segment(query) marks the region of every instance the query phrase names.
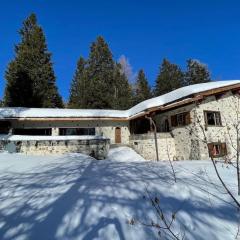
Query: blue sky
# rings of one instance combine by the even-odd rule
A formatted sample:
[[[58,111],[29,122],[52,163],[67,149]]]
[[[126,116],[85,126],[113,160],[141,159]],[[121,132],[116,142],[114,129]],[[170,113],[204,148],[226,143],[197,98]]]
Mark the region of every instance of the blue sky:
[[[212,78],[220,80],[231,79],[240,79],[240,1],[224,0],[180,0],[170,0],[166,1],[156,0],[123,0],[119,1],[111,0],[92,0],[84,1],[70,0],[66,1],[60,0],[1,0],[0,5],[0,97],[2,97],[5,85],[4,72],[8,63],[14,56],[14,44],[19,43],[19,36],[17,32],[25,18],[32,12],[36,13],[39,23],[43,28],[46,35],[49,50],[53,55],[54,68],[57,78],[57,83],[61,93],[65,100],[67,99],[71,80],[75,70],[77,60],[80,55],[88,57],[90,43],[99,35],[104,36],[110,47],[116,60],[124,54],[129,60],[134,72],[143,67],[151,84],[154,83],[161,61],[165,57],[171,61],[178,64],[184,69],[186,59],[191,58],[198,59],[207,64],[212,74]]]

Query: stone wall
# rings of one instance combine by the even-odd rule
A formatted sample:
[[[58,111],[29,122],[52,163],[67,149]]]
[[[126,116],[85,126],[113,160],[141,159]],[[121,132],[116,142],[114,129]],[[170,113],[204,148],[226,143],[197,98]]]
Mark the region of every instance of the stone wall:
[[[237,139],[236,132],[234,125],[239,121],[240,117],[240,104],[239,95],[234,95],[230,92],[228,92],[216,99],[215,95],[204,98],[201,102],[192,104],[169,111],[155,116],[156,124],[160,127],[164,123],[165,119],[168,119],[170,124],[170,128],[175,144],[175,149],[176,159],[183,160],[189,160],[187,159],[196,160],[200,159],[203,160],[210,160],[207,144],[203,142],[205,134],[208,143],[215,142],[225,142],[227,146],[227,150],[228,154],[227,158],[231,159],[236,157],[236,152],[234,149],[237,145]],[[191,121],[190,125],[179,127],[171,127],[171,115],[190,111]],[[221,116],[222,126],[206,126],[204,116],[204,110],[213,111],[219,111]]]
[[[39,140],[35,141],[31,140],[29,141],[10,141],[6,140],[4,141],[0,141],[0,145],[2,144],[6,150],[13,153],[14,152],[23,153],[31,155],[45,155],[52,154],[75,153],[81,153],[89,155],[97,159],[105,159],[108,153],[110,144],[110,139],[91,139],[89,140]]]
[[[225,142],[227,146],[227,150],[228,154],[227,158],[231,159],[236,157],[236,152],[234,149],[237,145],[237,133],[234,126],[239,122],[240,112],[240,104],[239,95],[233,95],[230,91],[216,100],[215,96],[208,97],[201,102],[201,104],[196,107],[194,111],[194,117],[193,121],[196,122],[196,117],[200,120],[200,124],[196,124],[194,131],[199,134],[198,135],[200,139],[203,139],[205,134],[208,142]],[[207,110],[210,111],[219,111],[221,116],[222,126],[205,126],[204,116],[203,112]],[[199,147],[200,155],[201,159],[210,159],[208,149],[206,144],[199,140]],[[199,126],[201,124],[204,128],[204,133]]]
[[[168,119],[171,133],[175,146],[175,153],[174,151],[175,156],[174,156],[176,160],[178,160],[199,159],[199,149],[194,146],[198,146],[198,143],[194,140],[196,140],[194,137],[189,135],[189,127],[191,127],[191,124],[187,126],[177,127],[172,127],[171,124],[171,116],[177,114],[185,112],[190,112],[191,118],[192,118],[194,107],[195,109],[195,104],[191,104],[186,106],[185,106],[156,115],[154,119],[155,119],[157,125],[161,130],[161,125],[163,125],[166,119]]]
[[[147,133],[149,134],[144,134],[132,135],[130,138],[130,146],[137,152],[147,160],[156,160],[156,152],[154,134],[152,133]],[[175,145],[174,139],[173,138],[170,133],[157,133],[157,140],[159,155],[159,159],[162,160],[168,160],[168,159],[172,160],[176,158]]]

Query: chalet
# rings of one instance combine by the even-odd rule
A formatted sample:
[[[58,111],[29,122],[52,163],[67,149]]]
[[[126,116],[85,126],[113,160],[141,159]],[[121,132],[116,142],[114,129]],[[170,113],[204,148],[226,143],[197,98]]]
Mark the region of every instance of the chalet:
[[[58,154],[68,152],[81,152],[89,154],[101,159],[105,158],[111,144],[125,144],[131,146],[145,158],[151,160],[156,159],[156,144],[157,146],[159,159],[165,160],[170,159],[176,160],[195,159],[208,159],[212,156],[217,158],[232,159],[236,154],[235,150],[237,145],[238,133],[240,102],[239,103],[240,80],[222,81],[198,84],[184,87],[163,95],[142,102],[128,110],[72,109],[4,108],[0,108],[0,148],[13,152],[22,152],[28,154],[46,154],[53,153]]]

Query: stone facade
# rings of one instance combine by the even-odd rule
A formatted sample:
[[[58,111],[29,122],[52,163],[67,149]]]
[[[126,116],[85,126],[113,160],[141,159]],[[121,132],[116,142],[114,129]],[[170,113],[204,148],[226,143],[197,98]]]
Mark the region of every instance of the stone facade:
[[[231,159],[236,157],[237,139],[237,135],[236,126],[240,127],[239,125],[240,109],[240,102],[239,95],[233,95],[230,91],[222,96],[218,100],[213,96],[207,98],[200,103],[194,110],[192,114],[193,116],[193,122],[196,123],[196,118],[200,120],[200,124],[196,124],[194,130],[198,135],[198,139],[203,139],[205,134],[208,142],[225,142],[227,149],[227,158]],[[222,126],[206,126],[204,119],[203,111],[220,111]],[[199,151],[200,159],[209,159],[209,155],[207,146],[201,141],[199,141]],[[204,134],[203,132],[199,125],[204,126]]]
[[[10,152],[14,152],[23,153],[31,155],[46,155],[51,154],[76,153],[81,153],[89,155],[97,159],[105,159],[109,150],[110,143],[110,139],[96,139],[84,140],[78,139],[80,140],[39,140],[33,141],[35,140],[23,141],[1,141],[3,148]]]
[[[203,140],[206,135],[207,143],[226,143],[227,151],[227,156],[221,157],[226,160],[226,158],[231,159],[236,157],[237,137],[237,132],[235,126],[238,122],[240,129],[240,102],[239,95],[233,95],[230,91],[219,97],[211,96],[207,97],[200,102],[187,105],[155,115],[154,119],[156,123],[158,130],[162,131],[166,118],[169,123],[170,133],[158,133],[157,137],[159,153],[159,159],[184,160],[210,160],[208,146]],[[156,156],[154,138],[154,134],[150,133],[148,134],[134,135],[130,137],[130,145],[145,158],[148,159],[156,160]],[[171,116],[189,111],[190,115],[191,123],[185,126],[177,127],[173,127],[171,124]],[[222,126],[206,126],[204,115],[204,111],[216,111],[220,112]]]
[[[154,160],[156,159],[156,155],[155,142],[154,135],[153,133],[150,133],[146,134],[132,135],[130,138],[130,145],[134,150],[140,154],[147,160]],[[171,135],[170,133],[158,133],[157,136],[157,140],[159,155],[159,159],[162,160],[175,159],[176,154],[175,149],[175,143],[174,139]]]
[[[203,141],[205,136],[208,143],[217,142],[226,143],[227,149],[227,158],[231,159],[235,157],[236,153],[234,149],[237,145],[237,141],[236,130],[234,126],[239,120],[236,118],[240,118],[240,104],[239,95],[234,95],[229,91],[217,99],[215,96],[211,96],[207,97],[200,102],[181,107],[155,116],[156,125],[157,124],[159,128],[164,123],[165,119],[168,119],[170,126],[170,130],[175,143],[175,157],[172,159],[185,160],[189,159],[196,160],[200,159],[205,160],[210,160],[209,151],[206,143]],[[175,127],[171,126],[171,116],[182,112],[190,112],[191,120],[191,124],[180,127]],[[216,111],[220,112],[222,126],[206,126],[204,115],[204,111]]]
[[[194,145],[192,140],[189,136],[189,132],[186,126],[180,127],[175,127],[171,126],[171,116],[181,113],[185,112],[189,112],[192,116],[192,112],[196,105],[192,104],[186,106],[175,109],[155,116],[154,120],[155,120],[157,125],[161,130],[161,127],[166,119],[168,120],[171,134],[172,138],[174,139],[175,147],[174,157],[172,159],[178,160],[191,159],[198,159],[197,153],[193,150],[193,145]],[[166,146],[162,148],[166,148],[168,146]]]

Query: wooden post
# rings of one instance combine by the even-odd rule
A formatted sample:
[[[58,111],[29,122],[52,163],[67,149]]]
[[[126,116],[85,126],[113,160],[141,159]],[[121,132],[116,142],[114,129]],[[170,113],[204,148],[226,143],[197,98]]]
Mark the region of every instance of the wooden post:
[[[156,156],[158,162],[159,160],[158,150],[157,137],[157,130],[156,125],[152,118],[153,117],[147,116],[144,117],[150,121],[150,127],[153,126],[154,134],[155,144]]]

